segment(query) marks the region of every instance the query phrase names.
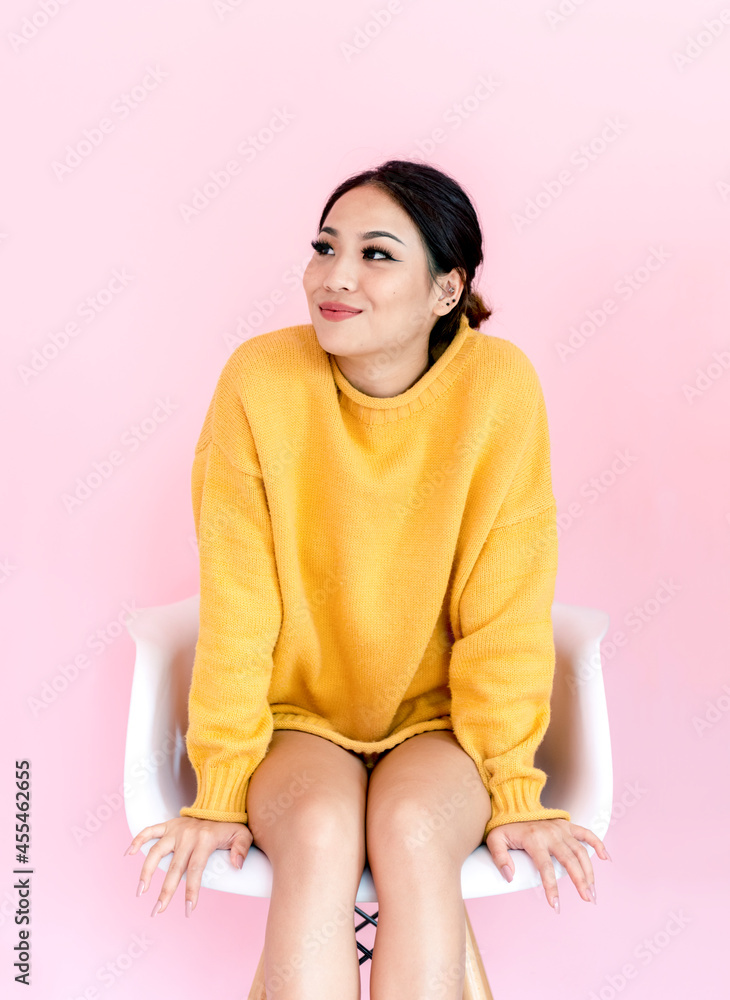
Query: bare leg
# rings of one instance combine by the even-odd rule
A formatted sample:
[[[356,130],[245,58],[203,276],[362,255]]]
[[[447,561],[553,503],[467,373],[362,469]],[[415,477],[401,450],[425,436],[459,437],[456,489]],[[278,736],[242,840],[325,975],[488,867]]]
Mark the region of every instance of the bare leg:
[[[371,1000],[462,1000],[465,956],[465,921],[460,875],[466,857],[479,846],[492,811],[489,797],[475,765],[449,730],[440,730],[412,737],[394,748],[374,766],[369,779],[366,818],[366,839],[368,860],[377,891],[379,913],[370,980]]]
[[[368,773],[361,760],[325,738],[292,730],[275,730],[266,756],[251,777],[247,800],[249,823],[255,845],[265,852],[273,867],[273,884],[264,945],[266,997],[282,1000],[360,1000],[360,977],[354,922],[355,897],[365,864],[365,808]]]

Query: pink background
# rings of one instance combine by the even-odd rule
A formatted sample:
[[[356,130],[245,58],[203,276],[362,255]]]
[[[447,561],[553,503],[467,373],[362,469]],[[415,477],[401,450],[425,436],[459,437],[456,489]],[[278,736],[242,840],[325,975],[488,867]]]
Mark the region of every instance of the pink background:
[[[120,796],[134,649],[126,633],[114,636],[124,609],[176,601],[198,591],[198,571],[189,483],[193,449],[219,372],[235,345],[250,334],[310,320],[299,276],[326,196],[344,176],[392,157],[421,156],[452,173],[472,196],[484,228],[486,259],[479,285],[495,311],[483,331],[512,340],[529,355],[541,378],[550,418],[554,487],[562,522],[557,600],[605,609],[625,644],[603,650],[614,756],[615,803],[606,842],[614,864],[594,859],[598,905],[585,905],[568,879],[560,880],[562,915],[554,916],[540,890],[468,903],[495,998],[724,997],[728,866],[726,827],[730,682],[726,636],[730,515],[728,465],[730,156],[727,149],[730,8],[684,0],[485,3],[361,3],[124,2],[6,0],[2,9],[3,173],[0,232],[4,364],[0,370],[5,464],[0,578],[7,696],[2,781],[6,871],[0,902],[5,982],[11,977],[14,759],[33,761],[33,995],[56,998],[221,995],[245,998],[262,947],[268,902],[204,891],[194,916],[186,920],[182,887],[163,916],[149,919],[164,873],[141,900],[134,897],[142,860],[121,857],[130,839]],[[69,511],[63,497],[114,451],[118,462],[99,488]],[[236,173],[187,221],[180,208],[233,159]],[[34,707],[43,689],[83,652],[88,666],[42,710]],[[107,962],[117,963],[119,977],[108,987],[96,975]],[[149,942],[141,958],[124,960],[135,934]],[[89,154],[62,174],[58,166],[78,145]],[[566,358],[558,350],[582,323],[583,339]],[[597,139],[611,121],[610,142]]]

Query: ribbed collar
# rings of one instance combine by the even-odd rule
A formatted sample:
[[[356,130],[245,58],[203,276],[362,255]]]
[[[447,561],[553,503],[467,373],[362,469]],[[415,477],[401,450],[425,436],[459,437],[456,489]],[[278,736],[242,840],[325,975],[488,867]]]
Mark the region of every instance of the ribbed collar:
[[[356,389],[345,377],[341,371],[334,355],[328,354],[333,377],[341,393],[341,403],[346,409],[363,422],[373,424],[390,422],[413,414],[428,405],[445,391],[454,382],[467,360],[478,339],[474,335],[479,332],[469,326],[466,316],[462,315],[458,331],[444,352],[416,383],[399,395],[384,398],[370,396]]]

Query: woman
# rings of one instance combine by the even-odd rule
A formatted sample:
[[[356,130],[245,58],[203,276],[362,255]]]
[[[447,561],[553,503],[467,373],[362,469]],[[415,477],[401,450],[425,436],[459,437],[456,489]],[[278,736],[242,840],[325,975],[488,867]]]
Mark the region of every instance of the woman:
[[[548,726],[554,663],[551,611],[557,562],[556,508],[551,486],[545,405],[535,370],[523,352],[509,341],[476,332],[490,312],[471,286],[482,257],[482,237],[474,207],[458,183],[432,166],[394,159],[346,180],[329,196],[303,280],[312,323],[250,337],[224,365],[196,447],[192,489],[201,565],[200,629],[189,699],[188,753],[198,779],[197,799],[180,816],[140,831],[130,851],[157,837],[143,865],[139,891],[145,890],[161,857],[174,852],[154,913],[167,907],[186,868],[186,913],[196,906],[203,870],[212,851],[226,848],[239,868],[254,841],[273,863],[273,887],[265,941],[267,989],[285,998],[359,996],[359,970],[353,920],[339,920],[323,954],[315,931],[340,913],[352,913],[362,869],[368,861],[378,893],[379,919],[371,973],[372,997],[462,996],[466,940],[459,872],[466,857],[484,841],[508,881],[514,872],[508,849],[525,849],[539,868],[548,902],[559,907],[551,854],[565,867],[584,901],[595,901],[593,870],[583,840],[609,858],[594,832],[571,823],[569,813],[539,803],[546,773],[534,767],[534,754]]]

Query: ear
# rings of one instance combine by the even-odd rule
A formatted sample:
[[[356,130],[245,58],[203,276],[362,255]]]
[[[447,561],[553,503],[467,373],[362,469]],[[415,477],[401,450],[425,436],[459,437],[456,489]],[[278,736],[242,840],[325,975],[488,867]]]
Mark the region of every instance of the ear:
[[[437,299],[433,311],[439,316],[446,315],[454,310],[464,292],[465,286],[461,275],[455,268],[446,274],[441,276],[437,280],[437,284],[441,290],[437,294]]]

